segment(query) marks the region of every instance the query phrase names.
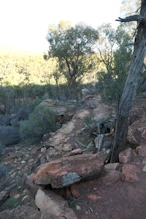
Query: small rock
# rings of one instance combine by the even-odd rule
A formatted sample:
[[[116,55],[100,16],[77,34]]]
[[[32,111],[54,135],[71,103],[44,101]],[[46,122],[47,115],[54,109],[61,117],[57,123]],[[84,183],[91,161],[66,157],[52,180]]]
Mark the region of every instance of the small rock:
[[[105,170],[108,171],[119,170],[120,166],[120,164],[118,163],[110,163],[105,165]]]
[[[76,210],[81,210],[81,207],[78,205],[76,205]]]
[[[88,198],[95,201],[103,198],[100,196],[95,195],[91,194],[87,196],[89,197]]]
[[[47,161],[47,159],[45,155],[43,155],[40,160],[40,163],[41,165],[46,163]]]
[[[28,160],[28,164],[32,164],[34,160],[33,158],[32,158]]]
[[[71,191],[72,195],[74,198],[78,198],[80,195],[78,188],[77,190],[77,185],[75,184],[74,183],[71,187]]]
[[[44,154],[46,153],[47,149],[46,147],[42,147],[41,149],[41,153]]]
[[[133,157],[133,152],[131,148],[129,148],[125,150],[121,152],[120,151],[119,158],[119,162],[122,163],[127,163],[131,161]]]
[[[27,189],[29,190],[33,197],[35,197],[36,194],[39,188],[39,186],[38,186],[33,183],[32,176],[30,175],[26,177],[24,181],[24,183]]]
[[[107,172],[105,176],[100,178],[99,180],[101,183],[106,185],[110,185],[118,181],[123,180],[124,180],[124,176],[121,172],[114,170],[112,171]]]
[[[82,154],[84,150],[79,148],[77,149],[75,149],[68,153],[64,155],[64,157],[73,156],[78,154]]]
[[[142,132],[141,136],[142,138],[146,139],[146,129]]]
[[[63,149],[64,152],[68,152],[72,150],[72,145],[70,144],[64,144]]]
[[[56,150],[52,147],[50,147],[47,151],[46,157],[48,162],[49,160],[50,162],[50,158],[56,153]]]
[[[136,173],[140,171],[137,167],[131,164],[125,164],[122,168],[122,173],[123,173],[125,177],[125,181],[130,182],[140,181],[139,180],[139,179]]]
[[[146,172],[146,163],[143,168],[143,172]]]
[[[136,149],[136,151],[138,154],[139,155],[142,157],[146,158],[146,146],[138,146]]]

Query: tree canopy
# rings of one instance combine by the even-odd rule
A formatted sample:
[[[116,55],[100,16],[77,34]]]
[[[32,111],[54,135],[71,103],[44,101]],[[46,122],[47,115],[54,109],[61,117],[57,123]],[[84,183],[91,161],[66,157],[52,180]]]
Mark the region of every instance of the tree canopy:
[[[73,83],[87,72],[92,69],[94,68],[93,60],[88,57],[93,54],[94,54],[94,46],[98,38],[98,31],[95,29],[89,26],[82,23],[78,24],[73,27],[67,22],[60,22],[57,26],[51,25],[48,32],[47,36],[48,44],[49,42],[48,58],[51,57],[57,57],[59,62],[59,68],[61,73],[63,73],[67,80]],[[47,59],[47,56],[43,57]]]

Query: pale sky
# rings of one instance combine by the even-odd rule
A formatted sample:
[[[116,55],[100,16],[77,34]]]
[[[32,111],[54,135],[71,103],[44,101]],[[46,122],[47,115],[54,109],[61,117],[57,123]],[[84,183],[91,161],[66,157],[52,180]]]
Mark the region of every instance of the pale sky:
[[[47,50],[47,42],[45,38],[46,36],[49,24],[55,23],[56,25],[61,20],[70,21],[74,24],[79,22],[83,22],[92,26],[96,28],[103,23],[112,23],[113,25],[117,25],[116,18],[120,16],[120,9],[122,0],[0,0],[0,51],[9,51],[13,50],[21,52],[33,52],[42,53]]]

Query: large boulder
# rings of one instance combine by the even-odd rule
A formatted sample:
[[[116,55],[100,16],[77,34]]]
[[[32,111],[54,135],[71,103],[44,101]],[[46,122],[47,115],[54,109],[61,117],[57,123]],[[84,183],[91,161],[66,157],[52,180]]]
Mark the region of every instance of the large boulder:
[[[19,143],[20,139],[19,132],[19,128],[10,126],[0,126],[0,143],[6,146],[7,146]]]
[[[39,189],[36,195],[35,200],[36,205],[40,210],[42,212],[41,219],[47,219],[47,218],[51,219],[60,218],[73,219],[77,219],[77,218],[73,210],[69,208],[67,202],[60,196],[51,191],[47,190],[43,190]]]
[[[36,184],[41,185],[46,185],[50,184],[54,188],[61,188],[74,184],[74,183],[86,180],[96,179],[100,177],[103,171],[104,167],[103,161],[97,157],[99,156],[95,154],[83,154],[81,155],[77,155],[69,157],[64,157],[60,159],[47,163],[39,167],[36,171],[32,176],[33,179]]]

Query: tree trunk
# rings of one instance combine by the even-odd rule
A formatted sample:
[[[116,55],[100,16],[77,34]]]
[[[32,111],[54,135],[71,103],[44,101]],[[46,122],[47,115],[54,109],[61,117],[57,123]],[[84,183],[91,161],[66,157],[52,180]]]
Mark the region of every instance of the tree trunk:
[[[121,98],[117,115],[117,120],[116,125],[115,134],[112,151],[111,156],[111,162],[117,162],[118,160],[118,156],[121,151],[125,149],[126,145],[126,141],[128,129],[129,119],[131,109],[133,100],[135,97],[138,84],[142,71],[144,60],[144,59],[146,52],[146,0],[141,0],[141,9],[140,14],[137,18],[138,24],[137,28],[137,32],[135,40],[133,58],[132,58],[129,70],[123,93]],[[119,18],[119,21],[124,22],[129,22],[128,18],[123,19]]]

